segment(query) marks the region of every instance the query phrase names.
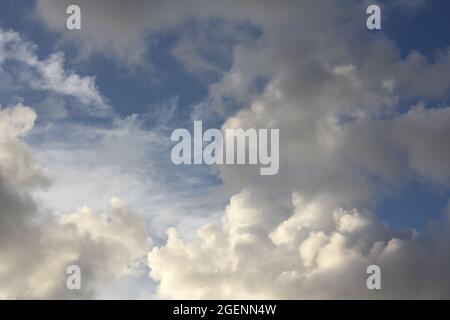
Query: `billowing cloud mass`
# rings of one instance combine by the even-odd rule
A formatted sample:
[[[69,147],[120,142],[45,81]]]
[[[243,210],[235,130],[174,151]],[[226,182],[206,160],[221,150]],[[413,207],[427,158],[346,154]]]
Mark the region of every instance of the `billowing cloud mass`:
[[[249,1],[244,3],[236,1],[78,1],[82,9],[82,32],[66,32],[64,20],[68,1],[38,0],[34,12],[50,30],[60,33],[62,42],[77,44],[81,59],[100,53],[128,66],[151,65],[149,42],[160,33],[181,27],[188,30],[192,19],[209,28],[229,26],[224,32],[182,32],[171,52],[186,70],[199,77],[211,71],[219,79],[208,84],[208,93],[203,102],[208,112],[222,118],[222,128],[280,128],[280,170],[277,176],[264,177],[248,166],[218,166],[216,173],[223,183],[214,192],[232,195],[221,220],[206,224],[198,230],[196,239],[191,235],[185,240],[174,227],[167,231],[167,242],[149,246],[144,221],[114,197],[105,215],[98,215],[86,207],[66,215],[51,215],[33,197],[33,189],[48,187],[48,178],[41,173],[21,139],[33,126],[36,116],[31,109],[20,105],[0,110],[0,214],[0,297],[72,297],[64,288],[65,266],[78,261],[87,275],[81,297],[92,297],[107,282],[133,270],[133,265],[145,256],[150,278],[158,283],[157,296],[168,298],[450,298],[450,212],[421,231],[392,228],[377,217],[376,203],[389,193],[416,180],[448,194],[450,179],[450,108],[447,104],[450,92],[450,50],[442,48],[431,58],[416,51],[403,53],[394,42],[382,34],[365,30],[365,2],[335,1]],[[64,72],[62,56],[38,60],[15,32],[0,33],[0,62],[11,59],[24,63],[40,75],[37,87],[80,99],[82,103],[104,106],[103,99],[96,89],[94,79]],[[372,264],[380,265],[382,272],[382,290],[369,291],[366,286],[366,267]],[[411,15],[427,1],[399,1],[384,5],[384,11],[407,5]],[[220,40],[234,34],[236,38],[224,47]],[[226,63],[220,64],[210,55],[226,56]]]
[[[418,236],[414,230],[392,230],[370,212],[374,202],[380,200],[384,194],[413,179],[420,179],[438,187],[448,188],[450,168],[448,139],[450,126],[450,107],[433,108],[423,103],[415,104],[418,99],[447,99],[450,87],[448,51],[443,51],[432,62],[417,52],[411,52],[403,59],[394,43],[385,38],[373,37],[353,24],[354,6],[318,1],[313,3],[301,2],[303,11],[296,11],[295,18],[286,13],[281,20],[263,19],[264,33],[254,45],[236,47],[232,65],[219,82],[210,86],[210,98],[217,108],[227,108],[226,101],[233,97],[245,106],[225,121],[223,128],[280,128],[280,173],[269,180],[244,167],[220,166],[220,174],[226,186],[237,192],[226,209],[223,222],[201,228],[198,233],[199,241],[184,243],[173,229],[169,231],[167,245],[152,250],[148,259],[152,277],[160,282],[159,293],[168,298],[323,298],[397,298],[449,297],[448,220]],[[366,267],[376,263],[383,271],[383,290],[374,293],[366,289]],[[260,76],[269,81],[262,93],[256,95],[252,87]],[[400,108],[406,104],[411,106],[406,113]]]
[[[245,190],[232,197],[226,212],[223,225],[208,224],[198,231],[199,242],[185,244],[174,229],[169,230],[167,244],[163,247],[153,249],[148,256],[149,265],[153,268],[150,275],[160,282],[159,293],[165,298],[188,299],[233,299],[237,297],[245,299],[306,299],[351,298],[355,299],[386,298],[447,298],[450,293],[446,279],[450,276],[449,265],[450,261],[449,238],[450,224],[448,220],[442,225],[431,228],[427,234],[419,235],[410,230],[398,231],[391,230],[371,213],[354,210],[347,211],[342,209],[327,210],[326,199],[305,202],[299,194],[293,194],[293,215],[270,229],[271,222],[265,217],[264,208],[253,205],[250,191]],[[368,291],[366,285],[366,268],[374,263],[382,269],[382,291]]]
[[[143,258],[150,245],[143,221],[137,216],[118,198],[112,198],[108,210],[103,214],[99,214],[86,207],[67,215],[55,215],[46,211],[33,199],[32,190],[48,186],[49,182],[34,162],[27,147],[21,139],[33,127],[36,115],[33,109],[20,105],[0,110],[0,231],[0,299],[85,298],[94,297],[99,289],[108,282],[121,276],[132,273],[136,263]],[[81,291],[69,291],[66,287],[66,268],[73,264],[81,266],[83,285]]]

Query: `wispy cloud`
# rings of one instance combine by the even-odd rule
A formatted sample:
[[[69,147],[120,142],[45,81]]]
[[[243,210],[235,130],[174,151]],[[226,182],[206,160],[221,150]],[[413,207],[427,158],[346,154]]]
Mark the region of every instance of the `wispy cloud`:
[[[40,60],[35,53],[36,47],[33,43],[23,40],[17,32],[11,31],[0,30],[0,65],[5,73],[10,73],[10,81],[17,81],[15,85],[19,84],[23,87],[27,87],[31,90],[39,90],[48,92],[65,97],[71,97],[75,99],[78,113],[93,116],[110,116],[114,113],[103,96],[99,92],[96,86],[94,77],[85,76],[81,76],[74,72],[66,69],[64,65],[64,58],[62,53],[56,53],[44,60]],[[7,69],[10,63],[18,63],[16,70],[10,71]]]

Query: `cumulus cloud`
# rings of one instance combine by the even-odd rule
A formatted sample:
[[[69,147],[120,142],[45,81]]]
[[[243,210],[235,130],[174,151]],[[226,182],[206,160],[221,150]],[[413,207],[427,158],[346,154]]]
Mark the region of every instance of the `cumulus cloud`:
[[[416,103],[418,99],[447,100],[450,90],[448,52],[444,50],[431,59],[413,51],[404,58],[394,43],[385,37],[373,37],[360,26],[356,26],[358,5],[317,1],[313,3],[294,2],[304,9],[296,12],[296,18],[285,12],[279,13],[284,19],[262,14],[269,2],[257,7],[252,21],[262,24],[264,32],[256,42],[235,47],[231,69],[224,73],[221,81],[210,86],[208,99],[228,116],[221,128],[280,128],[280,173],[276,176],[267,178],[244,166],[218,166],[224,183],[223,189],[236,192],[225,212],[223,224],[205,226],[199,230],[199,240],[184,242],[172,228],[168,233],[167,244],[153,249],[148,258],[152,278],[160,282],[159,292],[162,296],[174,298],[399,298],[448,297],[448,266],[448,221],[441,222],[442,227],[420,235],[411,230],[392,230],[369,211],[386,193],[415,179],[448,188],[448,145],[445,141],[450,125],[447,107],[432,108],[428,106],[404,108]],[[383,269],[385,288],[376,294],[365,288],[366,266],[377,263]],[[255,91],[255,85],[260,78],[268,80],[262,92]],[[237,102],[243,104],[240,111],[226,110]]]
[[[232,198],[226,210],[223,224],[205,226],[198,231],[198,242],[185,243],[173,228],[169,230],[167,244],[151,251],[148,256],[149,264],[152,268],[150,276],[160,282],[159,293],[162,297],[178,299],[233,299],[244,298],[260,299],[391,298],[448,298],[450,293],[446,280],[450,275],[448,269],[450,258],[448,243],[449,222],[431,229],[429,233],[419,236],[412,230],[394,231],[370,213],[357,210],[345,210],[338,208],[328,211],[322,199],[304,202],[300,195],[294,192],[293,199],[294,212],[288,219],[267,229],[267,223],[261,210],[253,205],[250,190],[245,190]],[[382,272],[382,291],[368,291],[366,285],[366,268],[372,264],[380,265]]]
[[[0,295],[1,299],[46,298],[83,298],[94,297],[104,284],[123,275],[133,273],[135,266],[143,257],[150,246],[144,223],[140,217],[136,215],[119,198],[112,198],[109,207],[104,214],[98,214],[86,207],[65,215],[54,215],[33,198],[33,191],[48,184],[48,179],[34,162],[25,144],[21,139],[33,126],[36,116],[35,112],[30,108],[22,105],[12,107],[0,110],[0,155],[1,159],[0,174]],[[72,264],[80,265],[82,272],[82,290],[73,292],[66,289],[66,267]]]
[[[160,30],[165,27],[170,27],[188,15],[182,11],[194,12],[190,4],[179,1],[175,3],[163,1],[153,2],[135,0],[125,3],[118,1],[78,1],[77,3],[82,9],[82,32],[66,32],[65,24],[66,14],[66,7],[74,3],[67,1],[52,1],[45,0],[36,2],[35,10],[38,17],[42,19],[51,30],[63,33],[63,41],[77,41],[80,45],[80,57],[86,57],[98,52],[117,58],[122,62],[126,62],[128,66],[145,65],[149,63],[147,53],[147,45],[144,40],[148,33]],[[177,4],[183,7],[177,9]]]
[[[16,138],[26,135],[29,130],[33,127],[36,119],[36,114],[28,108],[22,105],[18,105],[13,108],[0,110],[0,144],[2,151],[0,154],[0,168],[3,176],[14,183],[22,187],[29,187],[46,185],[48,181],[44,175],[42,175],[39,169],[33,161],[30,153],[22,142]]]
[[[77,4],[82,8],[82,32],[67,32],[65,25],[66,16],[65,11],[68,5],[73,4],[69,1],[38,0],[35,7],[35,15],[51,30],[62,34],[62,41],[76,41],[80,46],[80,56],[86,57],[99,52],[108,56],[116,58],[130,66],[151,63],[148,58],[148,47],[142,39],[160,32],[170,30],[192,19],[205,21],[226,19],[227,23],[241,21],[264,27],[275,24],[306,21],[306,24],[313,22],[307,12],[326,17],[335,14],[339,17],[341,10],[338,5],[321,3],[316,5],[303,0],[290,0],[281,7],[277,1],[250,1],[243,4],[238,1],[216,2],[212,3],[204,0],[196,0],[188,2],[179,0],[161,1],[154,1],[136,0],[128,1],[126,5],[119,0],[109,1],[104,0],[94,1],[78,0]],[[185,59],[192,59],[192,50],[188,50]],[[181,46],[186,48],[182,38]],[[348,9],[352,10],[351,6],[345,5]],[[197,66],[201,61],[194,61]],[[217,26],[224,27],[220,22]],[[279,14],[273,14],[275,9]],[[201,62],[203,69],[205,61]]]
[[[167,243],[152,249],[147,258],[151,277],[159,283],[158,295],[170,298],[444,298],[450,297],[449,278],[448,217],[421,234],[411,230],[394,230],[378,219],[371,210],[385,193],[414,179],[422,179],[431,185],[447,188],[450,174],[448,137],[450,125],[448,107],[430,108],[431,103],[416,104],[420,99],[447,101],[450,88],[450,53],[443,49],[430,58],[413,51],[404,56],[392,41],[381,34],[375,36],[364,29],[365,2],[289,1],[281,5],[276,1],[250,1],[235,8],[237,2],[172,1],[152,2],[135,0],[124,4],[118,1],[81,1],[83,32],[66,32],[64,22],[68,1],[39,0],[35,12],[49,28],[62,34],[62,40],[79,43],[81,57],[100,52],[133,66],[146,63],[148,50],[143,39],[156,33],[181,25],[190,19],[216,19],[244,21],[261,31],[251,40],[233,47],[229,69],[221,74],[221,79],[209,86],[206,100],[225,118],[222,128],[280,128],[280,173],[273,177],[263,177],[245,166],[219,166],[219,174],[224,183],[221,190],[234,195],[225,211],[222,223],[208,224],[199,230],[197,241],[182,240],[175,229],[169,229]],[[172,52],[191,72],[218,71],[196,46],[203,46],[204,38],[197,42],[185,42],[193,36],[189,35],[178,42]],[[372,292],[365,287],[366,267],[370,264],[381,265],[383,290]],[[426,1],[396,1],[392,6],[420,7]]]

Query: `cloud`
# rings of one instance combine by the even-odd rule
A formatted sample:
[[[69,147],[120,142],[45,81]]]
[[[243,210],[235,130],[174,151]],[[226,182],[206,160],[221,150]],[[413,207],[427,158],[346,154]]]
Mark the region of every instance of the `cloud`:
[[[410,167],[416,171],[422,176],[430,179],[434,182],[449,185],[450,181],[450,150],[447,139],[450,135],[450,108],[446,107],[431,109],[427,109],[422,106],[418,106],[408,111],[406,114],[395,120],[395,125],[393,125],[393,140],[398,142],[399,146],[408,156]]]
[[[78,1],[77,4],[81,7],[82,21],[82,32],[69,32],[65,29],[66,9],[73,2],[67,1],[52,1],[45,0],[36,2],[35,11],[38,17],[52,30],[63,34],[63,42],[71,42],[76,41],[80,46],[80,57],[86,57],[98,52],[117,58],[129,66],[142,66],[148,63],[147,49],[145,39],[148,33],[156,31],[162,27],[172,26],[173,22],[185,14],[170,2],[153,2],[134,0],[125,4],[120,1]],[[185,3],[178,2],[183,8],[192,12],[189,5]]]
[[[450,174],[447,160],[450,149],[446,140],[450,126],[447,107],[431,108],[427,102],[421,107],[415,107],[418,99],[445,101],[449,98],[450,81],[445,75],[450,67],[446,49],[430,60],[414,50],[404,58],[393,41],[382,36],[372,37],[361,25],[357,27],[359,5],[318,1],[313,3],[296,2],[303,10],[295,11],[295,18],[285,11],[276,16],[267,12],[269,4],[253,5],[255,12],[251,19],[262,25],[263,33],[257,41],[234,47],[232,65],[220,81],[209,86],[209,101],[227,116],[222,128],[280,128],[280,173],[267,179],[245,166],[218,166],[224,192],[234,192],[221,224],[209,225],[199,229],[197,241],[183,240],[173,228],[169,230],[167,243],[152,250],[148,257],[151,277],[160,282],[159,295],[171,298],[400,298],[449,297],[448,278],[448,219],[439,222],[441,227],[419,235],[411,230],[393,230],[371,213],[377,203],[390,192],[415,180],[447,189]],[[381,265],[385,284],[381,292],[368,291],[365,285],[366,267],[371,264]],[[262,90],[255,90],[261,77],[268,82]],[[242,107],[237,113],[232,106],[237,104]]]
[[[172,1],[156,2],[82,1],[82,32],[67,32],[64,28],[66,1],[39,0],[35,12],[51,30],[61,33],[63,41],[73,41],[79,45],[81,57],[86,57],[98,52],[134,67],[149,61],[146,39],[159,32],[171,30],[191,19],[205,20],[218,19],[231,23],[239,20],[256,27],[261,33],[232,47],[230,69],[221,73],[221,79],[209,86],[206,101],[225,118],[222,128],[280,128],[280,174],[268,179],[243,166],[218,166],[219,175],[224,183],[219,192],[233,194],[225,211],[222,223],[208,224],[199,229],[197,241],[186,240],[174,229],[169,229],[167,242],[152,249],[147,258],[151,278],[159,282],[158,294],[163,297],[176,298],[449,298],[449,218],[438,221],[422,234],[409,230],[394,230],[378,219],[372,209],[389,192],[414,180],[426,181],[433,187],[449,188],[449,145],[446,141],[449,133],[448,107],[429,108],[449,99],[450,85],[450,53],[443,49],[430,59],[413,50],[404,57],[393,41],[380,34],[374,35],[364,30],[365,2],[290,1],[281,6],[275,1],[249,1],[236,10],[237,2]],[[215,69],[204,56],[202,35],[187,33],[171,51],[187,70],[198,73]],[[382,291],[368,291],[365,286],[366,266],[377,263],[382,269]],[[413,1],[408,7],[418,7],[424,1]],[[404,1],[397,1],[391,6],[399,6]],[[427,100],[421,105],[417,106],[418,100]]]
[[[54,123],[37,126],[27,137],[34,156],[42,166],[43,171],[52,184],[50,188],[35,191],[35,195],[38,200],[57,213],[70,213],[81,205],[87,205],[96,211],[102,210],[104,205],[111,196],[118,196],[143,216],[147,228],[155,241],[165,237],[165,230],[171,226],[180,227],[182,233],[190,233],[200,225],[217,216],[217,212],[222,209],[222,202],[215,202],[216,198],[209,197],[208,184],[204,184],[204,177],[208,177],[208,168],[180,168],[170,162],[170,136],[164,123],[168,116],[163,112],[148,120],[158,124],[150,129],[143,118],[136,115],[116,119],[109,124],[93,126],[85,123],[69,122]],[[169,104],[163,106],[170,108]],[[192,202],[194,196],[196,201]]]
[[[35,164],[30,153],[24,144],[16,138],[26,135],[29,130],[33,127],[36,119],[36,115],[32,110],[20,104],[13,108],[0,110],[0,144],[2,151],[0,154],[0,168],[3,177],[17,185],[28,188],[38,186],[44,186],[48,184],[47,178],[43,175]]]
[[[304,202],[299,193],[293,193],[293,213],[289,218],[267,229],[267,223],[261,210],[253,205],[251,191],[246,190],[232,197],[222,224],[208,224],[198,231],[198,242],[185,243],[173,228],[169,230],[167,244],[151,251],[147,257],[151,270],[150,276],[159,282],[159,293],[163,298],[182,299],[316,299],[338,298],[342,299],[403,298],[448,298],[450,294],[448,286],[450,257],[448,243],[449,222],[432,229],[426,234],[418,236],[412,230],[394,231],[370,213],[357,210],[345,210],[337,208],[329,212],[322,199]],[[380,265],[382,272],[382,291],[371,291],[366,288],[366,268],[372,264]]]
[[[33,43],[23,40],[17,32],[11,31],[0,30],[0,65],[3,76],[6,80],[2,85],[9,96],[15,91],[31,90],[48,92],[58,97],[73,98],[77,102],[71,104],[79,114],[104,117],[113,115],[111,108],[99,92],[96,86],[94,77],[85,76],[81,76],[74,72],[66,70],[64,66],[64,58],[62,53],[55,53],[43,60],[39,59],[36,53],[36,47]],[[52,113],[58,113],[56,109]]]
[[[143,220],[132,212],[119,198],[112,198],[109,207],[103,215],[95,213],[91,209],[84,207],[72,213],[58,216],[48,212],[44,206],[34,200],[33,194],[35,190],[47,185],[48,181],[31,157],[27,147],[21,139],[33,126],[36,116],[35,112],[29,107],[20,105],[0,110],[0,154],[2,158],[0,169],[0,256],[1,263],[0,272],[0,298],[5,299],[88,298],[96,295],[103,285],[123,275],[133,273],[134,265],[144,256],[150,245]],[[81,267],[83,285],[82,290],[74,292],[65,288],[66,267],[71,264],[76,264]]]
[[[188,3],[179,0],[159,1],[131,0],[125,5],[119,0],[110,1],[102,0],[93,2],[81,0],[77,1],[82,11],[82,32],[69,32],[65,26],[66,15],[65,11],[68,5],[73,4],[69,1],[38,0],[35,7],[35,15],[51,30],[62,34],[62,42],[78,42],[80,49],[80,56],[87,57],[99,52],[107,56],[115,58],[129,66],[143,65],[150,63],[147,44],[141,40],[164,31],[172,30],[186,22],[194,19],[202,22],[226,20],[227,24],[231,22],[243,22],[264,27],[276,24],[303,21],[307,24],[313,22],[306,13],[313,10],[315,15],[321,14],[325,17],[334,14],[330,8],[336,9],[335,14],[339,16],[341,9],[334,4],[327,8],[323,5],[329,5],[322,1],[318,5],[302,0],[293,0],[280,7],[277,1],[250,1],[243,5],[239,1],[216,2],[212,3],[204,0],[195,0]],[[192,50],[188,50],[188,54],[183,59],[193,59]],[[196,66],[200,63],[204,66],[204,61],[195,60]],[[183,38],[180,45],[186,49]],[[276,8],[279,14],[272,14]],[[216,24],[222,28],[224,24]],[[238,5],[241,10],[235,10]],[[320,8],[326,9],[320,12]]]
[[[367,119],[348,126],[348,131],[345,135],[346,144],[345,149],[354,165],[364,167],[372,173],[388,181],[395,181],[416,178],[437,186],[448,187],[450,174],[449,157],[450,150],[446,142],[450,128],[450,108],[446,107],[430,108],[420,104],[410,108],[407,112],[388,119]]]

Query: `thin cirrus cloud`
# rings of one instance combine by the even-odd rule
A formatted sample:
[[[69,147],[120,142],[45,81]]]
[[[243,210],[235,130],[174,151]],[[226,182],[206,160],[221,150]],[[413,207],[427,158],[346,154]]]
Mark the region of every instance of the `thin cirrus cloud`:
[[[0,128],[4,133],[1,148],[7,160],[0,166],[2,189],[1,226],[8,226],[9,233],[0,233],[0,255],[6,263],[0,270],[2,297],[70,297],[70,293],[55,284],[66,263],[78,262],[87,273],[89,286],[79,298],[101,297],[106,283],[117,282],[124,276],[138,280],[148,271],[148,297],[181,298],[442,298],[450,297],[449,208],[421,232],[411,229],[396,230],[377,217],[376,205],[385,196],[416,180],[448,195],[450,172],[450,109],[448,105],[450,60],[448,51],[440,50],[432,60],[413,50],[403,55],[394,41],[381,34],[374,36],[363,29],[364,3],[317,1],[290,1],[281,6],[277,1],[247,1],[237,13],[233,2],[174,1],[154,2],[132,0],[126,7],[119,1],[80,1],[84,16],[83,33],[67,33],[63,25],[65,1],[37,0],[34,12],[49,29],[60,33],[62,45],[69,40],[76,45],[80,57],[87,59],[96,52],[129,69],[153,63],[145,41],[165,30],[174,31],[191,18],[203,22],[193,26],[215,26],[207,23],[216,19],[238,31],[236,21],[258,29],[254,34],[236,32],[237,41],[211,48],[202,48],[210,35],[194,31],[176,39],[172,53],[195,78],[209,71],[217,75],[204,85],[207,93],[200,105],[221,119],[222,128],[280,128],[280,173],[273,177],[262,177],[244,166],[219,166],[209,173],[222,181],[212,189],[206,179],[194,184],[196,170],[176,178],[181,189],[192,189],[203,182],[209,197],[219,203],[208,213],[200,204],[205,195],[190,193],[187,202],[173,194],[173,167],[160,156],[168,151],[168,138],[157,129],[142,126],[143,113],[124,118],[115,115],[109,128],[72,122],[69,135],[61,135],[64,125],[51,134],[47,127],[34,127],[35,111],[20,104],[1,110]],[[109,109],[92,78],[65,71],[61,54],[42,61],[33,56],[31,45],[22,41],[16,32],[2,32],[2,43],[13,43],[14,52],[2,46],[2,64],[14,59],[33,71],[32,90],[48,90],[65,98],[74,97],[95,115]],[[365,285],[366,269],[369,264],[379,264],[383,272],[383,291],[368,291]],[[18,267],[30,249],[38,254],[36,268],[27,263],[33,278],[23,278],[24,271]],[[386,10],[407,6],[411,15],[427,1],[386,3]],[[57,182],[56,191],[48,198],[33,199],[40,188],[53,188],[47,173]],[[133,210],[114,197],[108,210],[100,210],[107,198],[114,195],[131,200]],[[219,52],[227,57],[227,66],[221,65],[202,52]],[[26,216],[47,216],[37,224],[27,221]],[[12,230],[26,231],[27,236],[15,238]],[[55,201],[69,189],[68,201]],[[97,210],[72,207],[88,203]],[[149,193],[159,201],[141,201]],[[198,40],[188,46],[185,40],[194,35]],[[56,208],[57,214],[45,212],[48,206]],[[202,111],[194,108],[195,118],[202,117]],[[55,249],[60,258],[50,260]],[[32,158],[36,155],[44,173]],[[13,277],[20,286],[8,284]],[[22,139],[26,134],[30,149]],[[93,211],[106,211],[104,217]],[[105,275],[98,271],[107,266]],[[225,196],[227,205],[220,207]],[[167,229],[167,238],[160,237]],[[148,238],[158,239],[150,244]]]

